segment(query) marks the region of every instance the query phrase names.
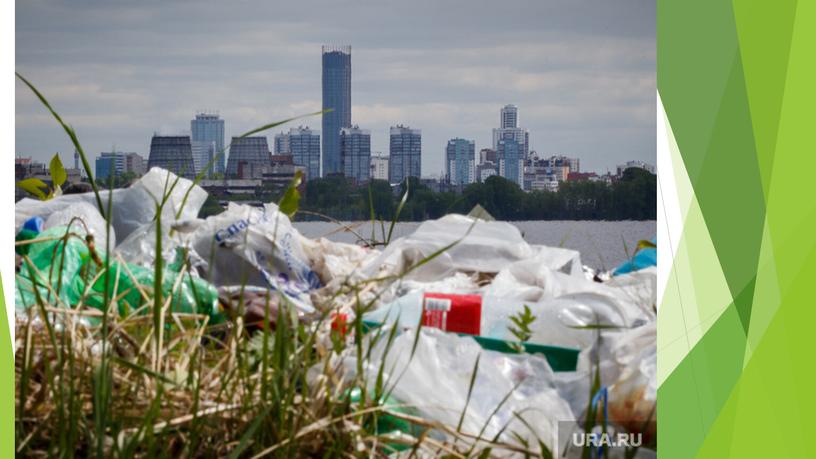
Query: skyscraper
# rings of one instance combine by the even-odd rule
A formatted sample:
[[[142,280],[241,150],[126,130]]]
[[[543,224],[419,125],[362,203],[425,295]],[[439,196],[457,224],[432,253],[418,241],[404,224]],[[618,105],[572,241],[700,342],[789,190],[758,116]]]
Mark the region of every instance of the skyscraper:
[[[195,176],[194,162],[193,160],[190,136],[159,136],[154,134],[151,141],[150,151],[148,161],[148,170],[154,167],[161,167],[183,177],[192,178]]]
[[[508,104],[502,108],[500,112],[501,121],[500,128],[518,128],[518,110],[516,106],[511,104]]]
[[[342,172],[340,145],[340,130],[351,126],[351,46],[322,46],[322,105],[324,110],[333,110],[322,115],[322,155],[322,171],[323,175]]]
[[[320,133],[305,127],[298,127],[296,128],[291,128],[288,134],[279,134],[285,136],[288,153],[292,155],[293,165],[305,167],[307,179],[320,178]],[[276,147],[277,149],[278,136],[276,136]],[[285,153],[275,151],[279,155]]]
[[[456,185],[465,185],[475,182],[475,142],[460,138],[456,138],[448,141],[446,149],[446,172],[448,183]]]
[[[341,129],[340,134],[340,140],[342,164],[345,176],[354,180],[358,183],[363,183],[369,181],[370,177],[371,151],[370,148],[371,131],[355,127]]]
[[[225,172],[226,152],[224,152],[224,120],[220,119],[218,114],[206,113],[202,112],[196,114],[195,119],[191,121],[191,141],[212,142],[215,150],[214,155],[221,154],[210,169],[208,173],[211,175],[215,173],[223,174]]]
[[[394,184],[402,183],[408,177],[421,177],[421,129],[412,129],[406,126],[399,125],[390,128],[389,175],[389,181]]]
[[[230,178],[246,179],[255,178],[260,178],[264,172],[270,168],[272,159],[270,153],[266,136],[251,136],[242,138],[236,137],[232,138],[229,156],[226,171],[226,176]]]
[[[200,174],[208,164],[212,161],[216,153],[215,141],[200,141],[192,140],[191,145],[193,158],[196,175]],[[208,175],[212,175],[213,167],[210,167]]]
[[[522,145],[513,138],[502,138],[498,143],[497,158],[498,156],[498,175],[514,182],[524,189],[524,161]]]
[[[274,155],[286,155],[291,154],[289,137],[289,133],[281,132],[274,136]]]
[[[501,108],[500,113],[500,128],[493,128],[493,149],[498,151],[498,144],[501,139],[512,139],[519,143],[522,153],[524,159],[526,159],[529,153],[529,132],[525,129],[518,127],[518,109],[515,105],[509,104]]]

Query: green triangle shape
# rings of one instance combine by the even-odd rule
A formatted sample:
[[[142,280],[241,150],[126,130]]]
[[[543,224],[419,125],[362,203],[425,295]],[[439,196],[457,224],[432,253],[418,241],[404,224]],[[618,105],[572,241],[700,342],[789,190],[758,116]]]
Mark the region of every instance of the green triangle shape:
[[[736,297],[747,285],[755,275],[761,244],[764,225],[765,203],[757,161],[750,114],[747,102],[742,67],[739,54],[734,54],[728,83],[722,96],[720,108],[716,118],[714,133],[706,150],[700,174],[693,183],[696,196],[732,296]],[[740,181],[730,180],[727,189],[722,188],[727,177],[740,177]]]
[[[747,335],[749,327],[753,301],[753,297],[756,280],[755,276],[734,299],[734,303],[738,313],[744,331]]]
[[[745,334],[735,308],[729,307],[666,380],[658,388],[659,411],[658,436],[660,440],[661,457],[679,458],[692,457],[703,443],[722,408],[727,401],[742,371],[742,360],[745,344]]]
[[[766,197],[769,190],[772,171],[774,154],[785,89],[792,36],[797,4],[797,0],[778,0],[773,2],[735,1],[733,5],[736,27],[739,39],[739,45],[745,72],[746,89],[750,107],[756,141],[758,163]]]

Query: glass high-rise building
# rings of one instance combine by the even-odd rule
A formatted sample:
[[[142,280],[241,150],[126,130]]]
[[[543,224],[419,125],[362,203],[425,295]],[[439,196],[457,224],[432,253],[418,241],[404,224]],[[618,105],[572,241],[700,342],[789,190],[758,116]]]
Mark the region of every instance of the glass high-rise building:
[[[523,178],[524,172],[524,154],[523,147],[519,142],[512,138],[499,139],[497,154],[498,160],[498,175],[514,182],[524,189],[524,182]]]
[[[389,181],[393,184],[397,184],[401,183],[408,177],[415,177],[419,178],[421,175],[421,129],[412,129],[406,126],[399,125],[390,128],[389,173]]]
[[[216,173],[223,174],[225,171],[225,165],[227,152],[224,152],[224,120],[220,119],[219,114],[203,113],[196,114],[195,119],[191,120],[191,140],[195,142],[212,142],[214,146],[216,155],[223,151],[209,171],[209,175]]]
[[[324,110],[333,110],[322,115],[322,171],[323,175],[342,172],[340,144],[340,129],[351,127],[351,46],[322,46],[322,105]]]
[[[216,152],[215,141],[200,141],[192,140],[191,145],[195,170],[196,175],[200,174],[214,159]],[[209,170],[208,175],[212,175],[214,167],[210,167]]]
[[[153,135],[151,142],[150,151],[148,161],[148,170],[154,167],[160,167],[172,172],[182,177],[193,178],[195,175],[195,171],[190,136],[163,136]]]
[[[340,134],[340,142],[343,171],[345,176],[352,179],[358,183],[363,183],[369,181],[370,177],[371,157],[371,138],[370,131],[354,126],[355,127],[341,129]]]
[[[320,133],[305,127],[298,127],[296,128],[291,128],[288,134],[285,134],[288,153],[292,155],[293,165],[305,167],[305,171],[307,179],[320,178]],[[276,147],[277,149],[278,136],[276,136]],[[280,151],[275,154],[285,154]]]
[[[518,128],[518,109],[515,105],[509,104],[501,108],[500,115],[501,121],[500,128]]]
[[[272,158],[268,146],[268,142],[266,136],[251,136],[241,138],[237,137],[233,137],[231,142],[230,153],[226,169],[226,176],[230,178],[245,179],[260,178],[262,174],[270,169],[272,164]]]
[[[289,138],[289,134],[284,132],[280,132],[274,136],[274,155],[287,155],[291,154]]]
[[[493,128],[493,149],[498,150],[499,141],[503,139],[512,139],[519,143],[523,156],[526,160],[529,154],[529,132],[525,129],[518,127],[518,109],[515,105],[509,104],[501,108],[500,113],[500,128]]]
[[[456,138],[448,141],[446,149],[446,171],[448,182],[455,185],[465,185],[475,182],[475,142],[460,138]]]

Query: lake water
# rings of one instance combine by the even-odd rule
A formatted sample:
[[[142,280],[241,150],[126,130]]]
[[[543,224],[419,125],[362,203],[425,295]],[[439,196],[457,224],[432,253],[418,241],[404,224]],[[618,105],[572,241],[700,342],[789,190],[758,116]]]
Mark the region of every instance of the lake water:
[[[652,239],[656,234],[656,221],[517,221],[512,223],[517,226],[529,243],[563,247],[580,251],[583,264],[598,268],[612,269],[627,258],[627,248],[630,256],[639,240]],[[355,243],[358,237],[334,223],[324,222],[296,222],[295,227],[304,235],[312,238],[325,237],[333,241]],[[393,238],[409,234],[419,226],[420,222],[401,222],[395,227]],[[370,239],[372,227],[370,222],[344,222],[362,236]],[[376,240],[383,240],[380,224],[376,224]],[[386,233],[389,225],[386,223]]]

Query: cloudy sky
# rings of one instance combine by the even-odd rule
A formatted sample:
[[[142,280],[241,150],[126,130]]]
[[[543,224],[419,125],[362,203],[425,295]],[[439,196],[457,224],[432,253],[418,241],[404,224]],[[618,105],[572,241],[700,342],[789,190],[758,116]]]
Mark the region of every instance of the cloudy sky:
[[[82,1],[25,0],[16,2],[16,69],[38,86],[63,118],[74,126],[86,151],[94,155],[113,148],[147,155],[152,133],[189,133],[189,121],[198,109],[218,110],[225,120],[228,137],[272,121],[321,109],[321,44],[352,44],[352,122],[372,131],[372,150],[388,152],[388,126],[401,123],[423,130],[423,175],[437,175],[442,171],[444,146],[451,137],[475,139],[477,150],[491,146],[491,129],[499,125],[499,107],[512,102],[519,107],[520,125],[530,130],[531,148],[544,155],[561,154],[580,157],[582,169],[603,172],[630,158],[655,163],[655,0],[412,0],[186,1]],[[16,83],[16,155],[44,159],[60,151],[68,164],[73,150],[65,134],[22,84]],[[319,130],[319,117],[301,121]]]

